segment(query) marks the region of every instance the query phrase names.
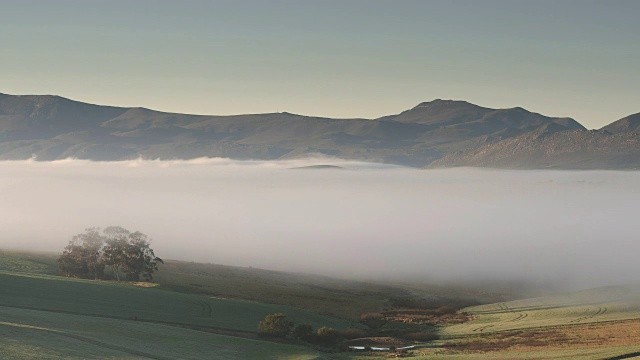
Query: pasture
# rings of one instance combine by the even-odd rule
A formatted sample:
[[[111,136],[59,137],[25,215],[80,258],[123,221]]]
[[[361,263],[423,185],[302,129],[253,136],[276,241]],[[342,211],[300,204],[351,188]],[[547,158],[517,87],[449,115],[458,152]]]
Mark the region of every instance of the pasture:
[[[0,306],[0,359],[132,359],[214,359],[289,359],[294,360],[321,359],[321,355],[314,351],[300,346],[281,344],[236,337],[225,336],[155,323],[138,322],[118,319],[35,310],[30,310]]]
[[[134,283],[75,279],[56,276],[55,254],[8,251],[0,252],[0,358],[85,359],[196,359],[205,358],[228,359],[348,359],[363,360],[387,358],[388,353],[323,353],[315,349],[295,344],[266,341],[257,336],[257,323],[267,314],[281,312],[296,323],[309,323],[315,328],[326,326],[341,329],[363,327],[354,318],[362,311],[403,304],[429,305],[453,299],[465,301],[481,301],[470,292],[412,284],[381,285],[316,276],[219,265],[170,261],[158,274],[158,286],[139,286]],[[640,353],[640,286],[617,286],[570,293],[467,307],[462,310],[469,315],[470,322],[433,326],[442,339],[416,346],[411,352],[413,359],[608,359]]]
[[[474,321],[448,327],[442,330],[442,335],[449,336],[460,336],[502,331],[541,327],[569,325],[626,320],[631,319],[640,319],[640,286],[613,286],[549,296],[469,307],[462,310],[475,317]]]
[[[240,331],[251,333],[257,333],[257,323],[269,313],[283,312],[295,323],[308,323],[315,327],[326,326],[342,329],[354,326],[350,321],[324,316],[313,312],[292,307],[237,300],[221,299],[161,290],[156,287],[141,287],[126,283],[73,279],[55,276],[0,272],[0,306],[117,319],[137,319],[141,321],[216,329]]]

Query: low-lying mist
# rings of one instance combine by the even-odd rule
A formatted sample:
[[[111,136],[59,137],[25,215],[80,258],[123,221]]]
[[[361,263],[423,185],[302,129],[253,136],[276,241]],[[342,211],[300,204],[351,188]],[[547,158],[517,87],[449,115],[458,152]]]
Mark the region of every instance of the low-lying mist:
[[[501,171],[472,169],[421,170],[345,161],[319,159],[273,162],[235,161],[224,159],[199,159],[187,161],[147,161],[97,162],[69,160],[51,162],[23,161],[0,161],[0,248],[60,251],[73,236],[92,226],[118,225],[150,235],[156,254],[164,258],[316,273],[352,278],[439,281],[470,281],[483,279],[557,282],[575,288],[635,282],[640,271],[640,219],[640,172]],[[295,170],[289,168],[319,164],[333,164],[346,168]]]

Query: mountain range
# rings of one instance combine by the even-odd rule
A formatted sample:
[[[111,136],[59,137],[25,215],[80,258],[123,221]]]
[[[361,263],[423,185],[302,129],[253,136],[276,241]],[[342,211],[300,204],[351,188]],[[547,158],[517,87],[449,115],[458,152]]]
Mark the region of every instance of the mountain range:
[[[136,158],[165,159],[186,159],[200,157],[225,157],[235,159],[285,159],[318,155],[419,167],[482,166],[513,168],[603,168],[627,169],[640,167],[640,113],[621,119],[597,131],[587,130],[574,119],[547,117],[518,107],[507,109],[490,109],[462,101],[438,100],[422,103],[401,113],[374,119],[337,119],[282,113],[253,114],[226,116],[193,115],[161,112],[143,108],[130,108],[94,105],[49,95],[16,95],[0,94],[0,159],[23,159],[52,160],[70,157],[95,160],[119,160]]]

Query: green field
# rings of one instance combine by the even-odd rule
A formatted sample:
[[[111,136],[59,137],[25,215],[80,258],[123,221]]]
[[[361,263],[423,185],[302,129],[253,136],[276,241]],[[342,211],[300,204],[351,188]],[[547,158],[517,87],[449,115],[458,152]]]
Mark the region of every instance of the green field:
[[[210,296],[239,299],[294,306],[342,318],[357,319],[361,313],[375,311],[384,306],[390,297],[397,295],[407,295],[407,291],[389,286],[362,282],[337,279],[323,276],[306,274],[297,274],[259,269],[168,260],[154,277],[154,281],[160,284],[163,288],[181,292],[201,294]]]
[[[167,359],[187,358],[196,359],[209,358],[232,359],[258,358],[275,359],[318,359],[319,352],[303,347],[256,340],[257,324],[266,314],[284,311],[292,321],[310,323],[315,327],[328,326],[343,329],[353,325],[346,321],[291,307],[236,300],[218,299],[166,291],[153,287],[147,288],[124,284],[73,279],[51,276],[0,271],[0,358],[14,359],[53,358],[144,358]],[[224,336],[219,333],[230,333],[236,337]]]
[[[127,283],[75,279],[49,275],[56,272],[55,257],[45,253],[2,251],[0,255],[0,359],[92,358],[115,359],[150,358],[155,359],[201,359],[205,358],[228,359],[314,359],[327,357],[317,351],[302,346],[269,342],[257,338],[257,323],[269,313],[282,312],[296,323],[311,323],[315,328],[326,326],[342,329],[360,325],[347,320],[326,316],[306,310],[289,306],[221,298],[163,290],[162,287],[142,287]]]
[[[285,305],[309,310],[331,316],[354,320],[358,320],[361,313],[374,312],[386,307],[393,307],[396,300],[417,300],[422,304],[426,303],[434,307],[455,304],[465,305],[492,302],[505,297],[515,298],[513,294],[503,294],[495,295],[484,288],[480,291],[467,288],[463,289],[425,284],[389,284],[339,279],[318,275],[293,273],[260,269],[170,260],[166,260],[154,277],[154,281],[161,289],[190,294],[197,294],[210,297],[245,300],[263,303]],[[0,270],[24,273],[58,275],[56,260],[59,254],[0,250]]]
[[[357,325],[346,320],[324,316],[313,312],[292,307],[237,300],[221,299],[167,291],[154,287],[144,288],[125,283],[72,279],[54,276],[0,272],[0,287],[2,291],[0,298],[0,306],[26,309],[45,310],[51,312],[86,315],[120,319],[136,318],[143,321],[224,329],[252,332],[257,332],[257,323],[269,313],[283,312],[296,323],[309,323],[315,327],[328,326],[338,329],[348,328]]]
[[[297,323],[309,323],[315,328],[326,326],[341,329],[363,327],[354,319],[362,312],[402,304],[434,304],[481,301],[502,295],[420,284],[372,284],[324,277],[218,265],[170,261],[157,274],[157,285],[144,287],[134,283],[75,279],[57,276],[56,254],[13,251],[0,251],[0,359],[140,359],[349,359],[362,360],[387,358],[388,353],[326,353],[291,341],[273,342],[257,336],[257,323],[267,314],[281,312]],[[442,339],[426,344],[419,344],[411,351],[413,359],[605,359],[640,351],[640,286],[617,286],[563,294],[468,307],[462,310],[471,315],[471,321],[460,324],[435,327]]]
[[[0,307],[0,359],[51,359],[64,358],[87,359],[127,359],[140,358],[163,359],[201,359],[205,358],[226,359],[318,359],[322,356],[314,351],[303,347],[242,338],[225,336],[159,324],[43,311]]]
[[[448,327],[442,330],[443,335],[451,336],[472,335],[476,333],[482,333],[540,327],[567,325],[572,325],[632,319],[640,319],[640,286],[615,286],[557,295],[469,307],[462,310],[476,317],[474,321],[467,323]]]

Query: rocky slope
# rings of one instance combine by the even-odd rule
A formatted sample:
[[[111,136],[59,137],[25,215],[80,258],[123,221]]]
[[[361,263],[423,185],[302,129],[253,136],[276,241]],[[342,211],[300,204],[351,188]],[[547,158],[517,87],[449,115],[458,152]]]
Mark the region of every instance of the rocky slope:
[[[542,169],[553,168],[585,170],[590,169],[624,169],[628,170],[640,169],[640,131],[620,131],[613,133],[607,130],[602,130],[548,132],[544,130],[539,130],[469,150],[449,154],[429,165],[430,168],[456,167],[464,166],[471,167],[485,167],[515,169]]]

